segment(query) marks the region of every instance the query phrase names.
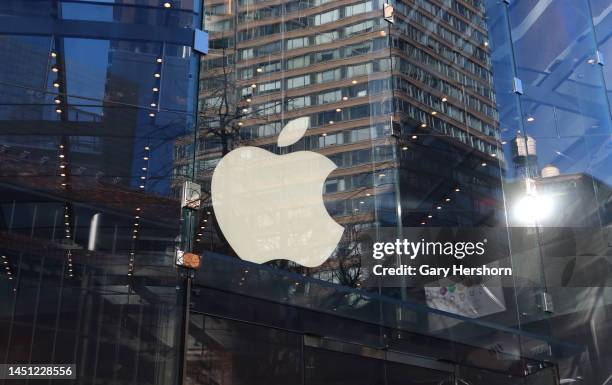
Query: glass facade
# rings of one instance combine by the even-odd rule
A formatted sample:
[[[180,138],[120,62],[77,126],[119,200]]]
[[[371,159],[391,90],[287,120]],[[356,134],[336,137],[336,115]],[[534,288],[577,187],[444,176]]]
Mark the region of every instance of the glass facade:
[[[609,103],[610,87],[609,68],[604,63],[609,56],[609,33],[612,23],[607,6],[598,1],[571,2],[567,1],[541,2],[526,1],[500,6],[491,2],[486,4],[493,53],[494,82],[498,101],[502,139],[509,144],[504,148],[507,158],[513,157],[515,176],[505,181],[507,207],[510,226],[529,226],[512,246],[514,260],[530,283],[518,288],[518,306],[521,328],[585,344],[586,348],[582,356],[560,366],[561,378],[583,378],[585,383],[606,383],[610,372],[600,365],[610,359],[610,351],[598,348],[598,340],[609,340],[604,313],[609,306],[610,260],[610,189],[609,146],[611,121]],[[538,303],[530,300],[534,291],[551,293],[555,303],[555,313],[545,316],[539,311]],[[520,214],[529,200],[539,209],[530,215]],[[522,92],[513,92],[512,82],[516,77],[522,84]],[[537,194],[527,192],[533,186]]]
[[[164,384],[176,382],[179,353],[181,303],[173,264],[175,239],[179,234],[180,203],[173,198],[171,168],[174,141],[195,130],[198,61],[191,48],[193,29],[199,25],[201,5],[185,0],[166,8],[158,1],[12,1],[0,3],[0,73],[1,232],[0,363],[76,363],[77,383],[115,383]]]
[[[186,360],[185,384],[303,383],[526,384],[580,383],[605,385],[610,379],[610,272],[612,175],[609,162],[612,135],[611,8],[605,0],[395,0],[386,4],[381,0],[143,0],[8,0],[0,4],[0,183],[2,267],[0,279],[0,363],[77,363],[77,383],[178,384]],[[283,258],[260,265],[241,260],[226,238],[211,196],[213,172],[223,157],[244,147],[257,147],[282,156],[307,151],[324,155],[338,167],[326,177],[322,191],[326,210],[345,230],[331,257],[317,267],[305,267]],[[424,276],[383,280],[371,272],[372,243],[396,238],[466,241],[485,239],[488,255],[463,259],[464,265],[513,269],[513,276],[483,278]],[[175,248],[186,248],[203,256],[186,305],[184,280],[174,265]],[[182,187],[187,180],[202,185],[201,207],[181,213]],[[278,145],[283,126],[306,117],[308,130],[290,146]],[[208,30],[210,51],[202,56],[192,49],[194,29]],[[253,232],[278,220],[278,213],[271,211],[250,225]],[[408,256],[394,255],[384,261],[386,267],[410,263]],[[439,269],[449,266],[448,259],[432,257],[426,263]],[[185,313],[190,313],[185,351],[182,325]],[[384,19],[383,7],[393,6],[393,19]],[[307,207],[291,214],[307,217]],[[259,194],[278,187],[267,185]]]

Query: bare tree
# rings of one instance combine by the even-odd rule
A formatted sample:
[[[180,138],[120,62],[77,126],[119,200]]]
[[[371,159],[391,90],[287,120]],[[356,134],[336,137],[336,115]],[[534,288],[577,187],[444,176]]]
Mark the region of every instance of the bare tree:
[[[252,119],[257,122],[266,121],[269,117],[271,108],[273,113],[282,112],[283,97],[278,98],[272,102],[259,106],[252,102],[256,95],[257,79],[253,78],[253,84],[246,86],[238,82],[235,51],[223,47],[217,55],[211,54],[207,60],[216,60],[215,64],[206,69],[206,73],[211,75],[204,78],[203,97],[198,114],[198,137],[208,140],[217,139],[220,144],[220,155],[217,147],[210,149],[211,153],[216,153],[219,157],[223,157],[241,143],[245,143],[252,139],[251,134],[244,125],[245,120]],[[222,233],[216,220],[210,199],[210,191],[203,191],[204,210],[212,213],[210,218],[215,232],[210,235],[220,241],[215,249],[230,254],[234,254]],[[249,91],[244,93],[243,89]]]
[[[350,287],[358,287],[363,277],[361,258],[362,238],[361,233],[356,224],[346,224],[342,239],[336,249],[335,258],[337,262],[337,266],[333,274],[340,284]]]
[[[199,112],[199,120],[198,127],[200,134],[206,137],[214,137],[220,140],[221,146],[221,156],[227,155],[239,142],[251,139],[251,134],[243,129],[243,120],[250,119],[268,120],[270,113],[275,114],[282,112],[283,96],[273,102],[257,105],[253,103],[253,99],[256,95],[257,83],[256,74],[251,85],[246,87],[237,81],[237,71],[235,54],[228,55],[227,48],[222,48],[221,53],[221,65],[214,69],[217,74],[206,79],[205,94],[204,102]],[[242,89],[251,90],[245,94]]]
[[[235,79],[236,72],[235,68],[229,68],[229,61],[235,62],[233,55],[228,57],[226,48],[223,47],[221,57],[222,65],[216,70],[221,69],[221,74],[207,79],[207,86],[205,90],[206,95],[199,114],[198,129],[201,135],[208,137],[214,136],[220,140],[222,149],[222,156],[228,153],[232,148],[235,141],[240,135],[240,128],[239,121],[247,117],[248,113],[248,107],[240,105],[239,91]]]

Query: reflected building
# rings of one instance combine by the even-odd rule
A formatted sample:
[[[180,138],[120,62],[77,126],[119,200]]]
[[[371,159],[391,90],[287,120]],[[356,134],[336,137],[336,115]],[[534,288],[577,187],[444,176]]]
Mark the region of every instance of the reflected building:
[[[340,3],[326,1],[265,3],[244,0],[236,2],[204,2],[205,26],[210,32],[210,55],[203,57],[200,84],[200,128],[197,138],[185,137],[176,143],[174,164],[175,188],[194,171],[205,192],[210,190],[211,175],[220,157],[237,146],[257,146],[278,154],[296,151],[316,151],[330,158],[338,167],[327,179],[324,189],[325,204],[330,214],[352,234],[380,227],[498,226],[501,217],[501,177],[505,168],[492,83],[491,64],[483,5],[478,1],[458,1],[447,7],[428,1],[419,1],[417,5],[397,1],[392,24],[383,18],[383,1],[374,0]],[[305,116],[310,118],[309,128],[303,138],[286,150],[276,146],[277,135],[288,121]],[[201,242],[217,241],[216,230],[207,227]],[[335,279],[332,271],[317,271],[317,277]],[[192,165],[189,157],[195,150],[196,162]]]
[[[537,155],[536,140],[532,137],[528,135],[522,135],[519,133],[512,141],[511,145],[512,147],[512,162],[514,165],[514,174],[515,178],[520,179],[537,177],[539,174]]]

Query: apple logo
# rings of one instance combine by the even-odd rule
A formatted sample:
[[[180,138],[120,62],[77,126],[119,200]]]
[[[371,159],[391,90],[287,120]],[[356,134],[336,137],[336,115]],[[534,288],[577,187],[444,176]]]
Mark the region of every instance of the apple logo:
[[[311,151],[300,151],[285,155],[277,155],[260,148],[248,146],[235,149],[223,157],[214,170],[211,187],[212,202],[219,226],[230,245],[243,260],[259,263],[277,259],[290,260],[306,267],[319,266],[333,253],[345,229],[331,217],[325,208],[322,195],[325,179],[337,166],[325,156]],[[309,125],[309,117],[301,117],[288,122],[279,135],[277,143],[280,148],[294,144],[303,136]]]

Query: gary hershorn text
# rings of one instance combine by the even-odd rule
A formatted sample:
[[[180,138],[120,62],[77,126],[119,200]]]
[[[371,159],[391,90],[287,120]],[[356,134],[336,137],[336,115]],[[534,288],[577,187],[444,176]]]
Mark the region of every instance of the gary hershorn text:
[[[414,275],[443,277],[456,276],[507,276],[512,275],[512,268],[508,267],[491,267],[484,265],[477,267],[466,267],[462,265],[454,265],[451,267],[435,267],[427,265],[415,266],[403,265],[395,267],[385,267],[381,265],[374,265],[372,270],[375,276],[416,276]]]

